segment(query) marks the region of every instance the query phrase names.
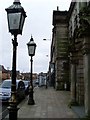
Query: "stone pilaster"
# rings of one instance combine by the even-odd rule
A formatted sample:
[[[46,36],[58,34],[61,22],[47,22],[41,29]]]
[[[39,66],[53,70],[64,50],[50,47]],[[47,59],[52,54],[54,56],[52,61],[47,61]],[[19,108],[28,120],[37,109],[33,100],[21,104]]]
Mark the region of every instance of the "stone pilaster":
[[[90,37],[86,37],[88,38],[84,38],[83,43],[83,48],[82,48],[84,63],[84,78],[85,92],[85,112],[87,116],[90,116]]]
[[[71,64],[71,102],[73,105],[76,101],[76,81],[75,83],[76,79],[76,65],[75,64]]]
[[[76,65],[75,54],[74,51],[70,57],[71,61],[71,67],[70,65],[71,70],[70,72],[71,74],[71,78],[70,76],[71,82],[71,99],[70,104],[72,105],[76,105]]]

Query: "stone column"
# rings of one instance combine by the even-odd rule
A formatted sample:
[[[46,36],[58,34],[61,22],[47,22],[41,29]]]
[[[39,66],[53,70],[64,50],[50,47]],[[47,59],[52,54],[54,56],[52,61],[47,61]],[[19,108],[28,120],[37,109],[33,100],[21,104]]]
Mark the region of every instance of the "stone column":
[[[83,46],[82,50],[83,52],[84,66],[84,78],[85,92],[85,112],[86,116],[90,116],[90,37],[86,38],[84,38],[83,42]]]
[[[76,101],[76,65],[75,64],[71,64],[71,104],[74,104]]]

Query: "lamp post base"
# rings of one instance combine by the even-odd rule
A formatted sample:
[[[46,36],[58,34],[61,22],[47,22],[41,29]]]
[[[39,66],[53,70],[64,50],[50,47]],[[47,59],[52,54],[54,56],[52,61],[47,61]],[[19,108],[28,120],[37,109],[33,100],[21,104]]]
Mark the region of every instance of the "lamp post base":
[[[33,91],[32,86],[29,91],[29,96],[28,105],[34,105],[35,103],[34,99],[33,98]]]
[[[28,101],[28,105],[34,105],[35,104],[34,100],[30,99]]]
[[[9,111],[9,120],[17,120],[17,111],[20,109],[15,106],[10,106],[7,108]]]

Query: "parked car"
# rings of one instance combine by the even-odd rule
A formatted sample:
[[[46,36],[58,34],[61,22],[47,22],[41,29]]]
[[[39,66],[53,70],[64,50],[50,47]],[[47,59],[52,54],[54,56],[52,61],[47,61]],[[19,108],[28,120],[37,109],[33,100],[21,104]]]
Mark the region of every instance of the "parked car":
[[[26,80],[23,80],[23,81],[25,85],[25,94],[28,95],[29,91],[29,89],[30,81]]]
[[[11,79],[7,80],[4,80],[0,86],[0,100],[3,102],[8,102],[11,96]],[[25,85],[23,81],[21,80],[16,80],[16,85],[17,97],[17,101],[21,101],[20,100],[25,98]]]

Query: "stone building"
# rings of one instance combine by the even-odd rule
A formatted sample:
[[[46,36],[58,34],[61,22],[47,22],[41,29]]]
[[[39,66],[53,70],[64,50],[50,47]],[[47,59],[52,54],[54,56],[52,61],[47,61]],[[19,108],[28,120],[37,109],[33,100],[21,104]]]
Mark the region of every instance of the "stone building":
[[[90,93],[89,95],[90,87],[90,65],[89,67],[90,61],[90,33],[89,35],[90,29],[90,4],[89,0],[86,1],[88,2],[71,2],[71,3],[68,16],[68,26],[69,36],[68,34],[69,40],[69,49],[70,55],[69,53],[70,59],[70,69],[71,87],[71,102],[72,104],[79,103],[77,104],[81,105],[85,106],[85,111],[86,115],[90,115]]]
[[[51,52],[51,59],[50,66],[53,66],[53,73],[51,70],[51,80],[56,90],[62,90],[70,88],[68,87],[69,85],[69,70],[67,69],[69,69],[68,65],[69,67],[68,61],[69,63],[68,54],[68,33],[67,24],[67,20],[66,20],[68,12],[66,11],[59,11],[58,8],[58,6],[56,12],[54,9],[53,14],[53,30],[52,37]],[[52,67],[50,67],[51,69],[52,71]]]
[[[70,85],[71,95],[71,105],[75,105],[78,104],[85,107],[85,114],[88,116],[90,116],[90,72],[90,28],[90,0],[88,0],[85,2],[84,2],[81,0],[80,1],[82,2],[76,2],[78,1],[71,2],[70,7],[68,12],[66,11],[60,11],[59,12],[58,7],[56,11],[53,11],[53,31],[52,35],[51,54],[50,68],[51,76],[51,81],[53,81],[56,90],[63,90],[69,88],[69,84]],[[52,70],[52,64],[54,65],[53,69],[53,73]],[[52,78],[53,74],[55,79],[53,80]]]

